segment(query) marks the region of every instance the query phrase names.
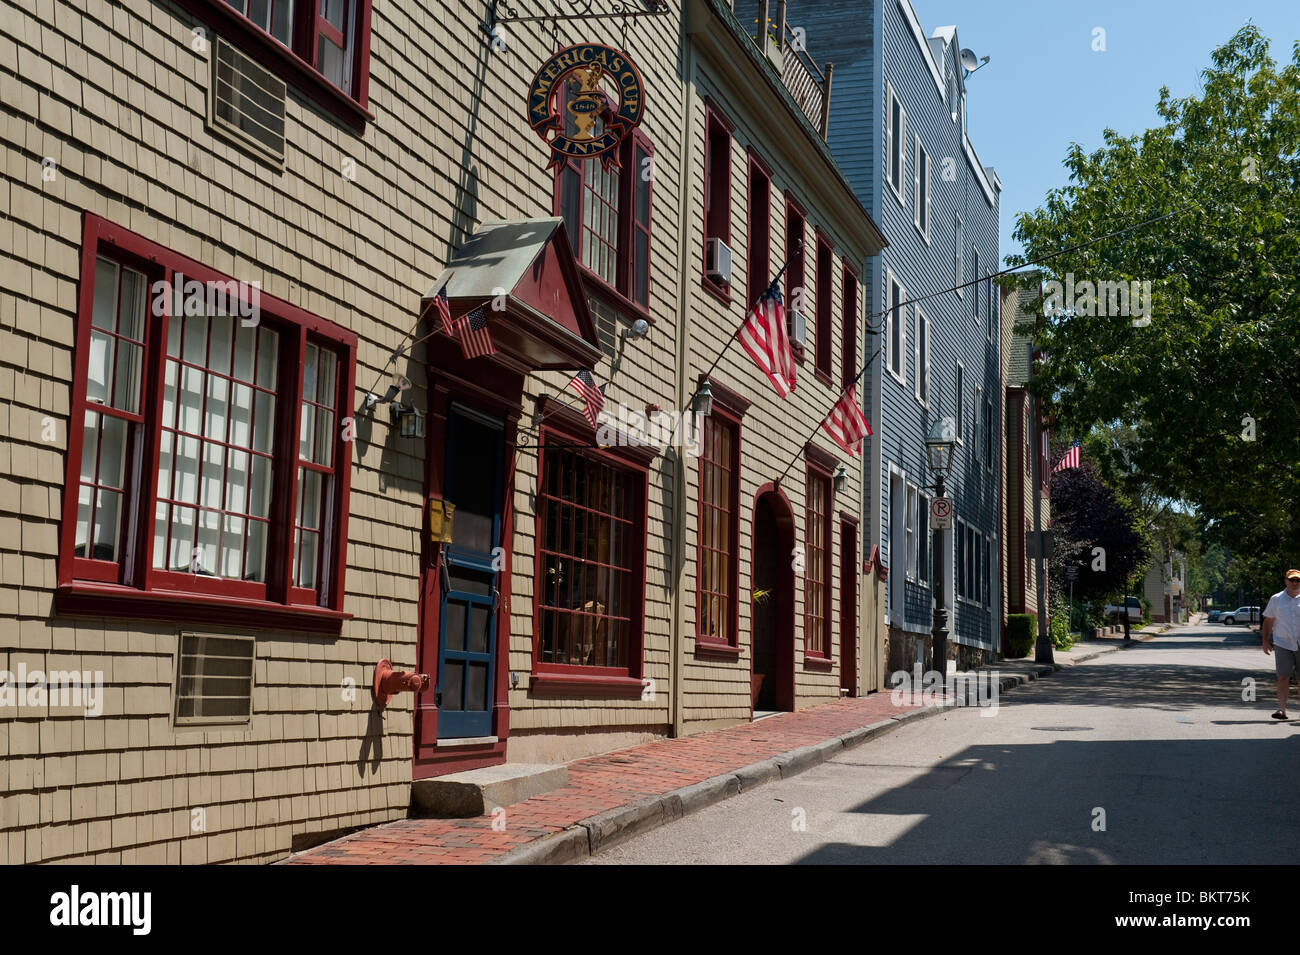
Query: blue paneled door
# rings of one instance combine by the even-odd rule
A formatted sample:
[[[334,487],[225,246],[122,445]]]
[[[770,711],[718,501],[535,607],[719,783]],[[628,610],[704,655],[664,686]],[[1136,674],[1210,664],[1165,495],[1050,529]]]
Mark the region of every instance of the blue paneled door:
[[[444,464],[444,499],[455,506],[453,542],[444,548],[437,683],[439,739],[492,736],[491,722],[496,645],[495,634],[500,601],[499,548],[501,544],[504,422],[453,402],[448,415]]]

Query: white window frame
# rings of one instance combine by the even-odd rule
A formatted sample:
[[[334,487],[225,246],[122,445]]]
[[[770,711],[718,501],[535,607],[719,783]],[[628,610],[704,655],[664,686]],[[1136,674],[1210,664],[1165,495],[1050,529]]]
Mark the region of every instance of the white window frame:
[[[917,565],[919,582],[928,585],[930,581],[933,557],[933,543],[929,527],[930,497],[925,491],[918,489],[918,531],[921,536],[918,537],[918,556]],[[924,554],[921,553],[921,543],[925,543]]]
[[[964,291],[961,287],[964,283],[964,260],[963,256],[964,238],[964,227],[960,215],[955,215],[954,232],[954,284],[956,293],[960,299],[964,296]]]
[[[932,243],[930,239],[931,175],[931,160],[928,152],[923,146],[918,133],[915,138],[914,165],[914,225],[928,246]],[[922,171],[922,160],[924,156],[924,175]],[[924,200],[922,200],[922,190],[924,186]]]
[[[981,434],[983,419],[983,390],[981,385],[977,384],[974,390],[974,397],[972,411],[972,435],[971,452],[977,461],[982,464],[982,453]]]
[[[996,324],[997,306],[999,297],[994,288],[993,278],[994,270],[990,268],[986,270],[986,334],[989,342],[993,342],[995,337],[994,332]]]
[[[914,484],[905,483],[905,510],[906,514],[905,537],[905,567],[907,580],[914,582],[918,579],[917,566],[919,553],[917,536],[919,532],[918,511],[918,489]]]
[[[996,444],[994,436],[996,430],[997,416],[992,397],[986,397],[984,401],[984,425],[986,432],[987,449],[980,450],[985,468],[990,474],[994,469],[994,462],[996,458]]]
[[[890,375],[905,387],[906,383],[906,316],[907,306],[903,304],[906,300],[906,290],[891,271],[886,269],[886,300],[887,332],[889,336],[895,335],[895,321],[892,289],[897,286],[899,293],[898,319],[897,324],[899,366],[896,370],[892,365],[893,345],[892,339],[887,342],[886,366]]]
[[[972,277],[976,284],[973,290],[972,312],[973,322],[978,325],[981,320],[979,305],[980,303],[980,288],[978,284],[979,274],[979,253],[977,245],[972,245]]]
[[[887,143],[885,173],[887,185],[901,205],[906,206],[906,200],[903,184],[906,180],[906,153],[904,148],[906,140],[906,113],[900,98],[896,94],[891,84],[887,84],[887,111],[885,123]],[[898,135],[895,139],[892,121],[894,103],[898,104],[900,121]],[[897,155],[899,171],[899,179],[897,185],[892,181],[890,171],[895,155]]]
[[[965,445],[964,412],[964,403],[965,369],[962,362],[956,361],[955,383],[956,395],[955,406],[956,428],[956,439],[959,444]]]
[[[922,406],[928,408],[930,403],[930,374],[931,330],[929,320],[920,307],[914,306],[915,334],[916,382],[914,392],[917,400]]]

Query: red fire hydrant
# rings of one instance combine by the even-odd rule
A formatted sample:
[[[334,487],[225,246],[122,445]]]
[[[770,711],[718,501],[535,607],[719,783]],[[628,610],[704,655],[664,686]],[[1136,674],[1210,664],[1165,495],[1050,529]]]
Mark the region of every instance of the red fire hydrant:
[[[418,692],[429,689],[430,681],[429,674],[418,674],[405,671],[394,670],[389,660],[385,658],[380,660],[376,667],[372,690],[375,700],[381,707],[386,706],[393,695],[406,691]]]

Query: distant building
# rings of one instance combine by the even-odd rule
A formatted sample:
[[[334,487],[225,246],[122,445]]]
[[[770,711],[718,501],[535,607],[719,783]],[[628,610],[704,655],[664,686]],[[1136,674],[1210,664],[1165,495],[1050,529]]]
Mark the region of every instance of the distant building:
[[[1050,526],[1050,459],[1047,452],[1050,436],[1041,415],[1041,401],[1027,393],[1033,346],[1028,336],[1015,333],[1016,322],[1034,318],[1026,308],[1037,296],[1036,291],[1021,289],[1000,290],[1002,302],[1002,374],[1004,393],[1006,439],[1002,447],[1003,527],[1004,540],[1002,573],[1005,598],[1003,615],[1028,613],[1036,616],[1038,611],[1037,573],[1026,542],[1033,529],[1032,418],[1037,415],[1041,437],[1038,443],[1040,483],[1040,512],[1044,530]]]

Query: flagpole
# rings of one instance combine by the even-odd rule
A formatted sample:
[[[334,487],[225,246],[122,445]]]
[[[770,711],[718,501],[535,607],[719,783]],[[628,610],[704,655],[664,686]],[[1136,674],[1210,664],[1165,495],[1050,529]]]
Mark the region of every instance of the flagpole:
[[[800,451],[793,457],[784,470],[774,483],[778,487],[802,452],[802,447],[815,437],[817,432],[822,426],[828,416],[851,389],[855,387],[884,346],[883,342],[872,354],[851,382],[843,388],[831,406],[816,424],[803,443],[799,445]]]
[[[751,313],[768,289],[772,288],[780,279],[792,261],[795,255],[802,251],[804,244],[804,240],[800,239],[779,270],[765,289],[760,295],[759,300],[752,303],[750,308],[745,311],[742,326],[737,328],[729,338],[721,351],[715,357],[712,363],[700,378],[707,380],[715,369],[732,344],[736,340],[741,329],[748,320]],[[699,392],[699,383],[686,403],[685,408],[679,410],[683,413],[691,407]]]

